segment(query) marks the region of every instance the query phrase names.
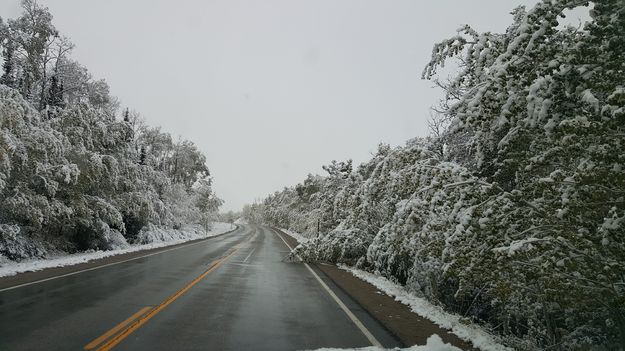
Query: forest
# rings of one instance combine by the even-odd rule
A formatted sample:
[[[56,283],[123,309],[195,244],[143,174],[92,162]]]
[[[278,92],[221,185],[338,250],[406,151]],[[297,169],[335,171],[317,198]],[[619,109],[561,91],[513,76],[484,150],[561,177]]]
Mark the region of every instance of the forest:
[[[616,349],[625,344],[625,39],[625,7],[621,0],[542,0],[530,10],[520,6],[512,11],[513,20],[504,33],[481,33],[465,25],[453,36],[436,44],[421,77],[442,88],[445,97],[433,110],[430,136],[415,138],[398,147],[380,144],[371,159],[357,166],[351,161],[334,161],[323,167],[326,175],[311,175],[295,186],[287,187],[244,209],[246,219],[296,231],[312,239],[295,250],[305,260],[348,264],[386,277],[438,305],[479,323],[505,339],[508,345],[520,350],[567,350]],[[563,25],[561,21],[571,9],[587,8],[590,19],[582,26]],[[453,76],[443,74],[452,66]]]
[[[222,202],[212,191],[212,181],[205,157],[193,142],[172,136],[159,128],[149,126],[137,112],[121,107],[104,80],[94,78],[85,67],[72,58],[73,43],[55,28],[50,11],[33,0],[22,0],[22,14],[14,19],[0,19],[0,46],[2,58],[2,74],[0,78],[0,261],[45,257],[50,252],[72,252],[121,248],[131,243],[150,241],[149,228],[179,229],[191,224],[207,228]]]

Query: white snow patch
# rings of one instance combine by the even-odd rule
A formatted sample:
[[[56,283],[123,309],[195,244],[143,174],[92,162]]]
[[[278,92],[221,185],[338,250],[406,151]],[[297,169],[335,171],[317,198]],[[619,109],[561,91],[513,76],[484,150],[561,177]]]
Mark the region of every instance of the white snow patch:
[[[595,111],[599,111],[599,100],[594,96],[590,90],[591,89],[586,89],[582,94],[582,96],[581,100],[587,104],[591,106],[592,106]]]
[[[502,345],[500,339],[480,327],[480,326],[462,321],[460,316],[446,312],[441,307],[436,306],[424,299],[416,296],[410,293],[402,286],[394,283],[383,277],[343,265],[339,265],[340,268],[350,272],[355,276],[371,284],[396,300],[410,307],[413,312],[421,316],[430,320],[441,327],[449,330],[454,334],[463,340],[471,342],[473,346],[484,351],[510,351],[514,349]]]
[[[228,223],[214,222],[209,231],[202,230],[201,227],[195,226],[186,227],[181,230],[165,229],[156,227],[152,227],[151,231],[145,233],[145,238],[152,239],[151,243],[130,245],[128,248],[105,251],[90,251],[74,254],[65,254],[45,259],[41,259],[25,260],[20,262],[16,262],[0,259],[0,277],[11,276],[20,273],[32,271],[36,271],[49,268],[69,266],[84,263],[103,258],[127,253],[157,248],[183,243],[188,241],[216,236],[237,228],[232,224]]]
[[[535,247],[531,244],[534,243],[544,241],[549,241],[549,239],[534,238],[528,238],[514,241],[508,246],[493,248],[492,251],[498,253],[505,253],[510,256],[514,255],[520,251],[528,251],[533,249]]]
[[[450,344],[443,342],[439,335],[433,333],[427,340],[425,345],[416,345],[406,348],[397,348],[387,349],[373,346],[369,347],[357,348],[351,348],[347,349],[343,348],[324,348],[318,349],[315,351],[344,351],[348,350],[359,351],[423,351],[462,351],[461,349],[454,346]]]

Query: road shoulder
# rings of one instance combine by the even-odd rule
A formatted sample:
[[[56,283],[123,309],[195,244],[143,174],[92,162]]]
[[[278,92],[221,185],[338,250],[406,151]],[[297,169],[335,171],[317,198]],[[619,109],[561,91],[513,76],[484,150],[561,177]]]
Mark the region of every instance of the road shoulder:
[[[469,343],[461,339],[447,330],[442,328],[431,321],[420,316],[411,311],[409,307],[380,291],[373,285],[360,279],[349,272],[330,264],[318,263],[314,265],[329,278],[338,287],[355,301],[365,310],[394,335],[405,345],[424,345],[432,334],[438,334],[445,343],[449,343],[464,350],[477,350]],[[298,245],[297,240],[284,232],[274,228],[281,233],[287,242],[294,247]]]

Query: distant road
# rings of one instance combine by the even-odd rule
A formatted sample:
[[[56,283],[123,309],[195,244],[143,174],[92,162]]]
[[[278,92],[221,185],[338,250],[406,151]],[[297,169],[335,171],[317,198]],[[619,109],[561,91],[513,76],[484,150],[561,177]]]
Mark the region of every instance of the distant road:
[[[299,263],[282,262],[290,250],[279,234],[267,227],[246,225],[228,234],[146,257],[0,292],[0,350],[297,350],[327,347],[362,347],[378,343],[387,347],[399,345],[392,336],[337,287],[319,269]]]

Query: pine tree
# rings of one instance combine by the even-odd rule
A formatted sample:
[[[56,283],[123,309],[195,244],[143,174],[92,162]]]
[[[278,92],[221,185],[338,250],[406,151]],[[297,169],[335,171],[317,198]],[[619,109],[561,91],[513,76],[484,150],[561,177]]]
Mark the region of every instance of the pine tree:
[[[51,82],[48,90],[47,103],[49,106],[63,108],[65,104],[63,98],[63,85],[58,79],[56,75],[51,76]]]
[[[123,121],[127,123],[130,123],[130,117],[129,110],[130,109],[126,108],[123,114]]]
[[[10,87],[15,87],[14,68],[14,53],[15,47],[10,40],[9,43],[4,47],[4,52],[3,74],[0,78],[0,84],[6,85]]]
[[[142,146],[140,151],[140,155],[139,164],[141,165],[145,165],[147,154],[147,152],[145,146]]]

